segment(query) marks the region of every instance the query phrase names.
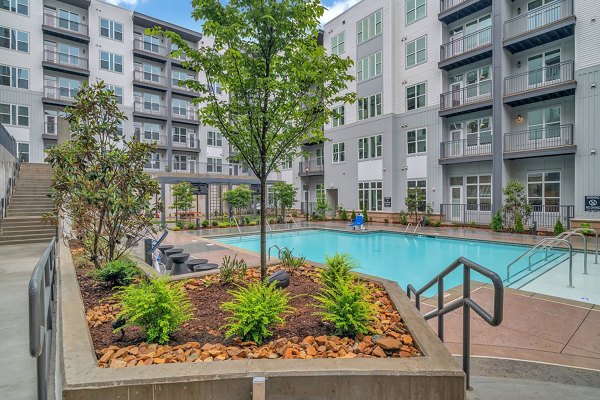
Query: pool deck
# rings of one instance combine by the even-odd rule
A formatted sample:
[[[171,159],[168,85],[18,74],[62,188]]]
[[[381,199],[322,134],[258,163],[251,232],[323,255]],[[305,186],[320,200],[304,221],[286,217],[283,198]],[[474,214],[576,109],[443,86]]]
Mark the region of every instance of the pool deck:
[[[523,360],[591,369],[600,371],[600,305],[544,295],[526,291],[507,288],[505,294],[503,323],[498,327],[491,327],[475,314],[471,312],[472,355]],[[220,263],[224,255],[240,254],[250,266],[259,265],[259,258],[257,254],[225,245],[220,245],[205,239],[218,234],[237,234],[237,228],[229,229],[209,229],[197,231],[170,232],[165,242],[182,247],[195,258],[207,258],[211,262]],[[442,227],[420,227],[417,233],[464,239],[490,241],[526,245],[533,245],[545,237],[492,232],[486,229]],[[462,343],[462,314],[459,309],[445,316],[445,345],[454,354],[461,355]],[[477,282],[472,282],[472,297],[487,310],[491,310],[493,299],[493,291],[489,285]],[[347,224],[339,222],[315,223],[301,221],[301,228],[347,229]],[[405,227],[395,224],[371,224],[368,229],[398,232],[404,232]],[[462,294],[462,286],[447,290],[446,303]],[[435,297],[423,301],[422,312],[430,311],[436,303]],[[257,233],[258,226],[242,228],[242,233]],[[583,248],[583,241],[574,237],[573,247]],[[437,322],[433,319],[430,324],[437,331]],[[598,268],[596,264],[590,263],[589,268]],[[588,248],[592,249],[593,245],[588,244]]]

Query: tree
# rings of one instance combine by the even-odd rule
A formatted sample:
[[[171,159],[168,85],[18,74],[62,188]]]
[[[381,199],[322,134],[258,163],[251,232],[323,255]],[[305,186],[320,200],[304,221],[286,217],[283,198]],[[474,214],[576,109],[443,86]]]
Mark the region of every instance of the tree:
[[[172,195],[174,196],[174,200],[170,208],[183,211],[185,214],[192,206],[194,197],[192,185],[186,181],[182,181],[172,186]],[[177,221],[177,213],[176,215],[176,223]]]
[[[502,190],[504,197],[504,203],[503,210],[505,217],[507,226],[515,230],[518,221],[521,226],[527,221],[532,211],[532,207],[528,200],[524,185],[516,179],[511,179]]]
[[[224,6],[220,0],[192,0],[192,16],[198,21],[203,21],[203,34],[214,39],[214,45],[195,49],[175,33],[156,28],[149,30],[152,34],[164,34],[178,47],[171,56],[186,55],[184,66],[203,73],[207,81],[206,86],[194,79],[185,81],[183,85],[200,93],[194,103],[199,106],[199,116],[203,124],[217,128],[238,152],[234,159],[246,166],[257,176],[261,185],[261,278],[266,279],[266,242],[267,176],[285,161],[298,156],[300,144],[307,140],[323,140],[322,126],[334,115],[333,106],[354,102],[355,94],[346,92],[348,82],[354,79],[348,72],[353,63],[350,59],[328,54],[318,42],[319,19],[323,15],[324,7],[319,0],[231,0]],[[229,95],[227,100],[215,92],[216,82]]]
[[[409,187],[407,191],[407,196],[405,200],[405,204],[407,207],[407,213],[414,216],[415,225],[419,223],[419,212],[423,211],[426,207],[425,202],[425,193],[423,189],[418,187]]]
[[[273,196],[275,203],[278,204],[281,209],[281,213],[282,219],[285,219],[285,208],[291,208],[296,202],[296,198],[297,188],[292,185],[285,182],[277,182],[272,185]]]
[[[227,191],[223,195],[223,200],[227,202],[230,206],[238,210],[246,208],[252,205],[253,199],[253,193],[251,189],[246,185],[241,184],[232,189]]]
[[[100,81],[90,85],[84,82],[75,98],[73,106],[65,109],[67,121],[71,128],[71,141],[48,149],[46,161],[53,166],[53,174],[51,192],[56,204],[54,218],[62,217],[70,221],[74,229],[84,240],[84,245],[96,267],[100,267],[101,261],[112,261],[124,256],[133,245],[152,228],[152,219],[161,204],[151,204],[152,199],[160,193],[158,183],[143,171],[146,161],[155,150],[155,146],[134,140],[127,141],[118,131],[120,124],[126,117],[118,108],[116,97],[113,92],[107,90],[104,82]]]
[[[331,208],[328,203],[324,194],[318,194],[317,197],[315,216],[319,220],[325,220],[326,214],[326,212],[331,210]]]

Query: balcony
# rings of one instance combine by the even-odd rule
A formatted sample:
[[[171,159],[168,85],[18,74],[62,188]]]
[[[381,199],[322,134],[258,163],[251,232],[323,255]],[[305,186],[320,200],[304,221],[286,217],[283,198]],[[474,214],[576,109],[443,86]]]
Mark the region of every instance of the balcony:
[[[538,46],[573,35],[576,18],[573,11],[573,0],[558,0],[542,6],[506,21],[504,25],[504,47],[513,54]]]
[[[73,88],[52,86],[53,85],[45,85],[44,88],[44,95],[42,99],[44,104],[54,105],[64,107],[72,104],[77,93],[80,87]]]
[[[553,99],[560,97],[569,96],[574,94],[577,83],[574,76],[574,61],[566,61],[561,63],[530,71],[517,75],[505,78],[504,85],[504,103],[511,106],[515,106]]]
[[[199,97],[199,92],[190,88],[186,86],[179,86],[180,81],[176,80],[172,80],[171,83],[171,90],[177,94],[183,96],[185,96],[189,98],[195,98]]]
[[[541,157],[570,154],[576,153],[576,147],[573,136],[573,125],[567,124],[565,125],[547,126],[543,128],[537,128],[519,132],[508,133],[504,135],[504,159],[511,159]]]
[[[156,119],[163,120],[167,120],[167,109],[165,106],[155,103],[136,101],[134,104],[134,108],[133,115],[136,116]]]
[[[183,123],[192,124],[196,125],[199,124],[198,120],[199,120],[197,111],[194,107],[182,108],[176,107],[172,107],[171,112],[171,118],[175,121]]]
[[[200,140],[195,137],[189,135],[186,137],[178,137],[180,138],[172,137],[172,146],[173,150],[183,151],[200,152]]]
[[[44,57],[42,63],[44,69],[60,72],[65,72],[86,77],[90,75],[88,63],[88,59],[63,53],[56,52],[48,49],[44,49]]]
[[[73,40],[82,43],[89,43],[90,40],[88,30],[88,25],[62,18],[44,11],[42,29],[45,34],[51,35],[59,38]]]
[[[167,49],[163,46],[146,41],[140,38],[134,38],[134,44],[133,49],[134,55],[147,59],[160,62],[166,62]]]
[[[440,165],[468,162],[492,160],[492,135],[484,136],[471,135],[471,136],[461,140],[441,142],[440,156],[439,163]]]
[[[231,179],[228,177],[246,180],[256,180],[254,174],[249,170],[233,163],[227,164],[219,164],[203,162],[188,159],[184,160],[180,159],[173,159],[170,169],[166,160],[154,160],[146,162],[145,169],[150,172],[172,174],[191,174],[204,175],[208,177],[219,176],[217,177]]]
[[[305,160],[301,161],[299,165],[299,176],[303,177],[314,176],[324,176],[324,159],[320,158],[313,159]]]
[[[440,60],[438,67],[446,71],[478,61],[492,56],[492,27],[490,26],[457,39],[451,41],[440,46]]]
[[[149,89],[159,90],[162,91],[166,91],[166,77],[160,75],[147,72],[140,70],[135,70],[134,75],[133,82],[134,86]]]
[[[445,24],[449,24],[458,20],[466,16],[470,15],[490,6],[492,4],[492,0],[440,0],[440,12],[438,15],[438,19]]]
[[[449,117],[491,108],[492,106],[492,81],[488,80],[477,84],[469,85],[465,87],[441,94],[440,97],[440,106],[439,117]]]

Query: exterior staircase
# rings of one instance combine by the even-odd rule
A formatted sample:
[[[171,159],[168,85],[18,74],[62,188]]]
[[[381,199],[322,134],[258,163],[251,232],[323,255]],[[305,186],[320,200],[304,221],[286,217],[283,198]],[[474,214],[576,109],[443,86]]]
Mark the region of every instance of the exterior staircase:
[[[43,219],[43,215],[53,209],[53,200],[49,197],[52,171],[50,164],[38,164],[22,163],[13,194],[12,194],[5,218],[0,219],[0,245],[24,244],[44,242],[49,242],[56,234],[56,227]]]

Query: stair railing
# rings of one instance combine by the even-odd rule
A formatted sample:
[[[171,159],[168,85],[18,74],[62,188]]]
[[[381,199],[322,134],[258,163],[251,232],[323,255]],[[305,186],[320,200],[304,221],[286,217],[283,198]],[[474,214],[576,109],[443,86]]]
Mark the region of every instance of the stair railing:
[[[422,294],[437,284],[437,308],[425,314],[423,318],[427,320],[438,317],[438,337],[444,342],[444,315],[461,307],[463,311],[463,341],[462,358],[463,370],[466,375],[466,388],[470,390],[470,311],[472,310],[490,325],[495,327],[501,324],[503,316],[504,287],[500,275],[478,264],[461,256],[420,289],[416,290],[410,283],[407,287],[407,294],[410,300],[411,293],[415,295],[415,306],[420,311],[420,299]],[[491,280],[494,288],[494,297],[493,314],[490,314],[471,298],[471,274],[472,270],[486,277]],[[461,266],[463,266],[463,296],[444,305],[444,278]]]

